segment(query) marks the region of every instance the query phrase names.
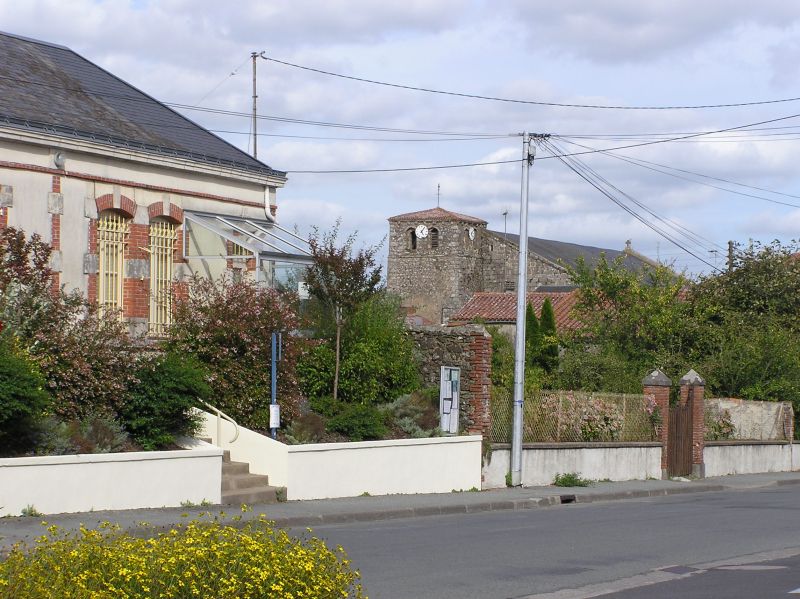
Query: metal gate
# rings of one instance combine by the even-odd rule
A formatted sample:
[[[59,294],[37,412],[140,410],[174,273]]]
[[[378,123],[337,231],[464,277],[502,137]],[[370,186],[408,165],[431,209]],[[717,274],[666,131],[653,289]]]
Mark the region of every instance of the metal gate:
[[[668,473],[669,477],[692,475],[692,398],[684,404],[678,404],[670,408],[668,439],[667,451],[668,455]]]

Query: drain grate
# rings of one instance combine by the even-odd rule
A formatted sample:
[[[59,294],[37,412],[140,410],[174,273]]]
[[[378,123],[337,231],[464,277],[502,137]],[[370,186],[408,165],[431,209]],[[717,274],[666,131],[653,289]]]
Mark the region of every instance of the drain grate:
[[[576,497],[573,493],[572,495],[561,495],[560,498],[560,503],[563,504],[575,503],[576,501]]]

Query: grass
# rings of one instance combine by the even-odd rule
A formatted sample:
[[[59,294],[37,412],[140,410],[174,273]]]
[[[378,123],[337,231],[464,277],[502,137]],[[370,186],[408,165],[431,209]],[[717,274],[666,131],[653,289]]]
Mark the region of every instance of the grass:
[[[569,473],[557,473],[554,480],[553,485],[560,487],[586,487],[593,483],[594,480],[582,478],[579,473],[573,472]]]

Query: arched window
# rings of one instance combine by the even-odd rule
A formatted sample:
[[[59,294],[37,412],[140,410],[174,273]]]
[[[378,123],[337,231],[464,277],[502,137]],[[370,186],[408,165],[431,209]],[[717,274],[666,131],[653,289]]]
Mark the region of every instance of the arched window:
[[[413,228],[409,228],[406,235],[407,239],[406,247],[410,250],[417,250],[417,238],[415,230]]]
[[[430,232],[430,248],[439,248],[439,232],[437,228],[431,228],[429,234]]]
[[[151,221],[149,229],[150,277],[150,294],[149,333],[156,335],[163,335],[171,322],[173,265],[177,225],[170,220],[158,218]]]
[[[124,254],[129,228],[129,219],[117,212],[110,209],[99,214],[96,226],[97,236],[98,271],[98,302],[101,312],[118,311],[120,318],[122,314],[124,290]]]

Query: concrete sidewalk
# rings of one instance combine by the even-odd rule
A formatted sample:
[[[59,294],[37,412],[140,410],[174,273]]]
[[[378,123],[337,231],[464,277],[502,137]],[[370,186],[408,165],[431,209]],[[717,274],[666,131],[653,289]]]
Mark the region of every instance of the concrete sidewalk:
[[[134,529],[144,522],[159,528],[167,528],[205,513],[218,514],[223,511],[230,516],[241,515],[243,521],[258,518],[262,513],[280,527],[310,527],[327,524],[503,510],[520,510],[574,503],[583,503],[663,496],[678,494],[765,488],[800,483],[800,472],[784,472],[721,477],[690,481],[656,480],[594,483],[587,487],[557,487],[553,486],[499,489],[475,492],[468,491],[439,494],[399,495],[285,502],[277,504],[253,505],[251,511],[243,513],[239,506],[220,506],[181,508],[164,508],[89,512],[31,517],[0,517],[0,548],[6,548],[18,541],[30,541],[43,533],[42,521],[69,530],[75,530],[82,524],[90,529],[104,522],[116,523],[125,529]]]

